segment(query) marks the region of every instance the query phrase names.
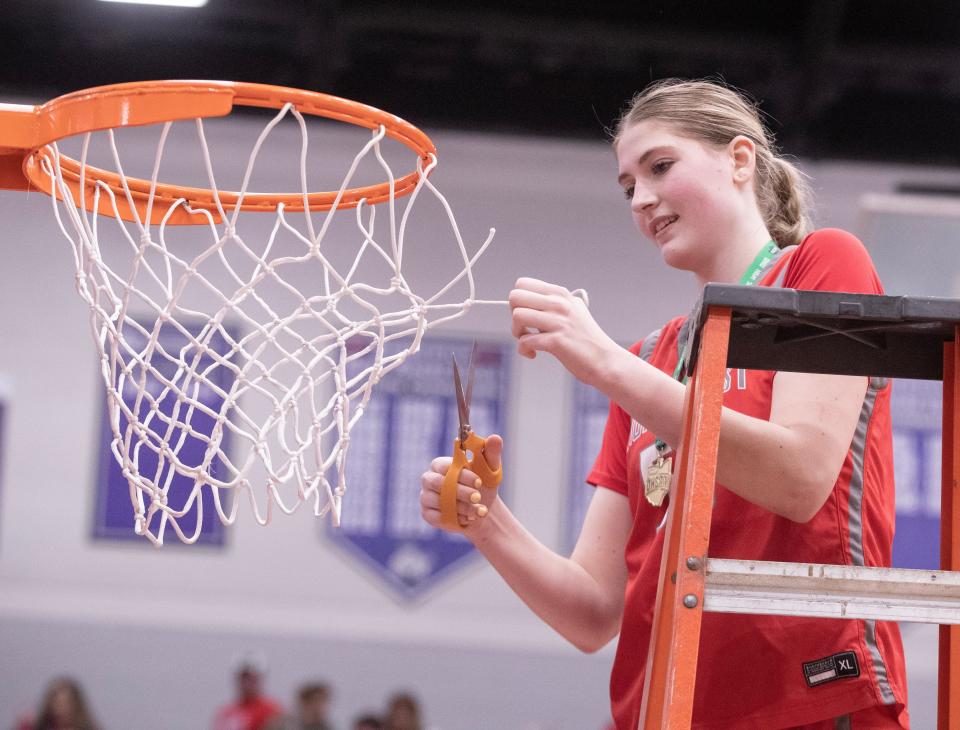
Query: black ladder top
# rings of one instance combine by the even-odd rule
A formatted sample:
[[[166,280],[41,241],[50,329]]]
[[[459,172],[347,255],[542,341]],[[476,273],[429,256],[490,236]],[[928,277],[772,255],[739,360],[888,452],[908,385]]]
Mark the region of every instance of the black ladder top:
[[[692,372],[699,350],[702,330],[709,306],[730,307],[732,312],[727,365],[735,368],[940,380],[943,376],[943,343],[954,340],[956,327],[960,324],[960,299],[925,297],[873,295],[720,284],[708,284],[704,289],[700,303],[691,316],[695,321],[693,336],[688,344],[687,371]]]

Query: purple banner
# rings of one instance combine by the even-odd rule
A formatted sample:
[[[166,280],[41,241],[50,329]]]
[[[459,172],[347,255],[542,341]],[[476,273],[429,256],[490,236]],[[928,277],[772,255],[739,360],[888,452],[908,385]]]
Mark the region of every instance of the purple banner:
[[[609,399],[599,391],[574,379],[570,456],[567,501],[564,522],[564,539],[566,551],[571,552],[577,541],[583,521],[595,489],[585,481],[600,450],[604,431],[609,412]]]
[[[111,450],[113,437],[106,400],[104,400],[94,516],[93,535],[95,539],[146,541],[134,533],[134,513],[131,498],[131,488]],[[183,464],[196,467],[204,463],[208,441],[215,423],[215,419],[196,408],[187,416],[183,405],[172,392],[167,391],[160,380],[149,371],[136,371],[132,377],[146,377],[146,388],[158,401],[157,411],[168,418],[176,411],[179,421],[189,420],[189,430],[182,425],[168,426],[164,419],[157,417],[149,419],[152,444],[163,438],[170,444],[179,444],[178,457]],[[161,329],[157,342],[164,351],[189,359],[194,369],[205,373],[205,379],[222,390],[229,391],[234,375],[228,368],[215,363],[212,357],[188,345],[189,339],[171,325]],[[154,449],[143,446],[138,451],[139,471],[158,484],[165,484],[169,478],[168,505],[176,510],[184,507],[193,489],[195,479],[173,472],[172,466],[165,460],[161,464]],[[203,507],[201,532],[196,544],[223,546],[224,528],[217,515],[209,488],[204,488],[199,498]],[[126,387],[123,392],[124,402],[142,423],[148,414],[148,402],[143,398],[137,406],[135,387]],[[222,407],[223,399],[214,388],[204,386],[197,389],[196,397],[215,413]],[[228,330],[214,333],[207,338],[207,346],[223,355],[230,351],[228,340],[236,340]],[[176,361],[163,359],[155,353],[151,365],[170,380],[180,364]],[[177,520],[184,534],[192,535],[196,527],[197,505]],[[129,328],[123,335],[132,347],[141,350],[147,338]],[[210,470],[213,476],[222,478],[224,466],[215,459]],[[127,420],[120,414],[120,433],[126,432]],[[152,517],[151,528],[160,518],[159,512]],[[223,448],[229,446],[224,437]],[[169,539],[165,544],[179,542]],[[168,534],[175,534],[168,526]]]
[[[942,382],[899,379],[894,381],[891,402],[896,493],[896,531],[893,553],[894,567],[925,569],[939,569],[940,504],[941,488]]]

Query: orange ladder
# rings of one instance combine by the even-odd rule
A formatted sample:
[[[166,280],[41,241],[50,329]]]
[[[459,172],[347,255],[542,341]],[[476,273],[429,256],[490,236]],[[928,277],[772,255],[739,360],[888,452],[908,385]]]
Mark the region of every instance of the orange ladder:
[[[640,716],[640,730],[690,728],[703,611],[928,622],[940,624],[938,706],[938,730],[960,729],[960,535],[960,300],[849,294],[710,284],[705,288],[687,350],[688,381],[684,409],[684,422],[671,494]],[[941,571],[710,559],[708,550],[725,371],[728,367],[943,380]]]

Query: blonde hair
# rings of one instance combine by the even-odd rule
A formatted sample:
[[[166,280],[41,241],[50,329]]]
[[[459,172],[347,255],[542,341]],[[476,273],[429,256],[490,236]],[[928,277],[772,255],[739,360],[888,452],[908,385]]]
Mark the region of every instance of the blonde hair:
[[[615,147],[626,128],[645,120],[655,120],[668,125],[681,135],[722,149],[739,134],[752,140],[756,148],[755,190],[759,209],[769,232],[779,247],[799,244],[812,228],[809,212],[811,193],[805,177],[795,165],[780,155],[774,144],[773,136],[763,124],[756,106],[739,92],[716,82],[705,80],[664,79],[653,83],[633,97],[617,124],[613,141]]]

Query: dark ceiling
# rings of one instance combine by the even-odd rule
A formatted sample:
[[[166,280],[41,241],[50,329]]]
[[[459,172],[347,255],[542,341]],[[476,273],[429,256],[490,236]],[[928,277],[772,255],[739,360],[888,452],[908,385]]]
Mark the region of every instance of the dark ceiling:
[[[267,82],[325,91],[371,103],[426,126],[601,139],[626,98],[650,80],[670,76],[715,76],[750,91],[761,103],[786,151],[803,156],[960,165],[960,1],[903,2],[888,0],[797,0],[619,3],[511,2],[377,2],[369,0],[212,0],[201,9],[124,5],[93,0],[3,0],[0,30],[0,91],[4,96],[41,100],[79,88],[122,81],[163,78],[210,78]]]

